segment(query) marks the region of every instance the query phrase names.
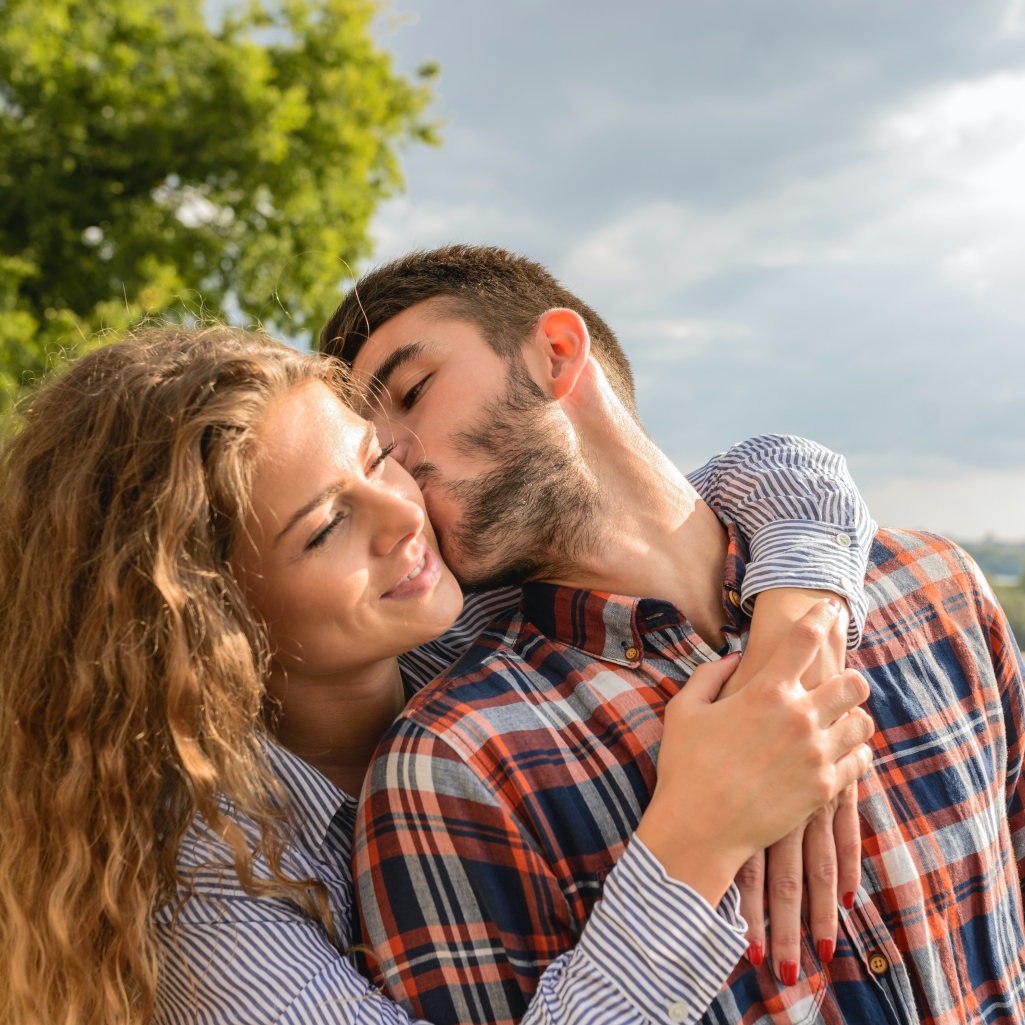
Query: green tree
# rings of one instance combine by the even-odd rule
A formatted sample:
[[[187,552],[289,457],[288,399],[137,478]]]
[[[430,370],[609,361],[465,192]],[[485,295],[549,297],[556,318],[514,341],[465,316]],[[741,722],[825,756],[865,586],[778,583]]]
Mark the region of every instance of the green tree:
[[[243,9],[232,9],[218,30],[210,30],[200,0],[0,0],[0,371],[9,391],[44,368],[55,350],[81,344],[102,328],[118,329],[143,316],[173,310],[219,316],[239,313],[292,335],[329,314],[339,298],[339,284],[369,251],[367,227],[377,202],[401,185],[396,149],[409,140],[435,142],[435,127],[425,116],[436,65],[423,65],[417,82],[395,73],[389,55],[376,47],[370,31],[376,0],[255,0]]]

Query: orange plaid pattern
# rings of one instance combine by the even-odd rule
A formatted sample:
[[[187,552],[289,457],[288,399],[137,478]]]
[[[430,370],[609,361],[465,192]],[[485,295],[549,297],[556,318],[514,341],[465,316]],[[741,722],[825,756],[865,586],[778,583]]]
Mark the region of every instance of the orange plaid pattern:
[[[716,658],[673,605],[530,583],[519,612],[492,625],[449,672],[419,693],[387,735],[369,776],[358,818],[355,861],[364,932],[376,948],[390,992],[434,1024],[518,1021],[545,966],[574,943],[611,867],[628,842],[653,790],[663,708],[698,663]],[[701,1018],[707,1023],[838,1023],[885,1020],[938,1024],[1025,1021],[1025,931],[1021,909],[1025,850],[1023,665],[1005,619],[977,566],[954,545],[930,534],[884,530],[876,536],[865,585],[870,609],[862,644],[848,659],[873,685],[868,707],[877,724],[874,765],[860,785],[864,880],[852,912],[843,912],[836,956],[823,967],[805,931],[799,981],[789,988],[777,983],[767,963],[756,969],[743,960]],[[746,625],[727,596],[741,585],[747,553],[733,531],[724,587],[724,609],[733,617],[734,643],[741,643]]]

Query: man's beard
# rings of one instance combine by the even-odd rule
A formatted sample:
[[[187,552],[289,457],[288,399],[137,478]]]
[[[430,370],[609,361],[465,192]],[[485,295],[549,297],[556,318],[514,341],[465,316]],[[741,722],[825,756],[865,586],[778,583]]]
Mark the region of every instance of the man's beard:
[[[474,479],[447,481],[432,478],[433,466],[421,465],[414,474],[433,487],[440,487],[465,513],[441,540],[443,554],[453,567],[465,591],[481,591],[559,576],[581,553],[597,546],[597,484],[580,457],[569,450],[552,417],[555,400],[542,391],[530,377],[521,359],[510,361],[505,397],[487,404],[478,420],[456,432],[453,440],[461,455],[484,457],[495,467]]]

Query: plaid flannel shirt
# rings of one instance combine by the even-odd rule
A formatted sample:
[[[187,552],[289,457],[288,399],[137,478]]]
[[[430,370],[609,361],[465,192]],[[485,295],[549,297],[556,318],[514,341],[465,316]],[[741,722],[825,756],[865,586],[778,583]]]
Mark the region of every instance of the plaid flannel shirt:
[[[390,993],[438,1025],[463,1021],[514,1022],[521,1016],[546,964],[572,946],[602,892],[603,881],[629,841],[654,788],[663,709],[698,664],[716,658],[672,604],[531,583],[518,613],[491,624],[461,661],[417,696],[387,734],[372,768],[358,812],[355,863],[363,929],[376,949]],[[1023,666],[1006,621],[981,573],[965,553],[933,534],[882,530],[873,544],[866,581],[869,610],[863,641],[847,660],[869,678],[873,693],[867,705],[877,724],[872,768],[859,785],[864,878],[852,912],[842,911],[835,960],[820,964],[805,923],[798,984],[779,985],[768,962],[757,968],[740,959],[720,993],[684,1019],[714,1023],[835,1023],[879,1020],[879,1012],[897,1023],[1025,1022],[1025,960],[1021,884],[1025,855],[1025,809],[1022,798]],[[737,644],[747,627],[736,601],[747,559],[742,540],[732,528],[722,599]],[[678,1011],[669,1008],[652,1020],[681,1021]]]

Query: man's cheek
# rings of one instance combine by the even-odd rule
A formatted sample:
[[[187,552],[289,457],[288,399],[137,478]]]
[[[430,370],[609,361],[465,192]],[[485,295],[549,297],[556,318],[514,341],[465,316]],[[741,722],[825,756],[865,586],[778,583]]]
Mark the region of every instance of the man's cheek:
[[[460,511],[459,504],[449,496],[445,495],[443,490],[435,486],[423,490],[423,498],[426,511],[439,542],[444,546],[445,536],[460,518]]]

